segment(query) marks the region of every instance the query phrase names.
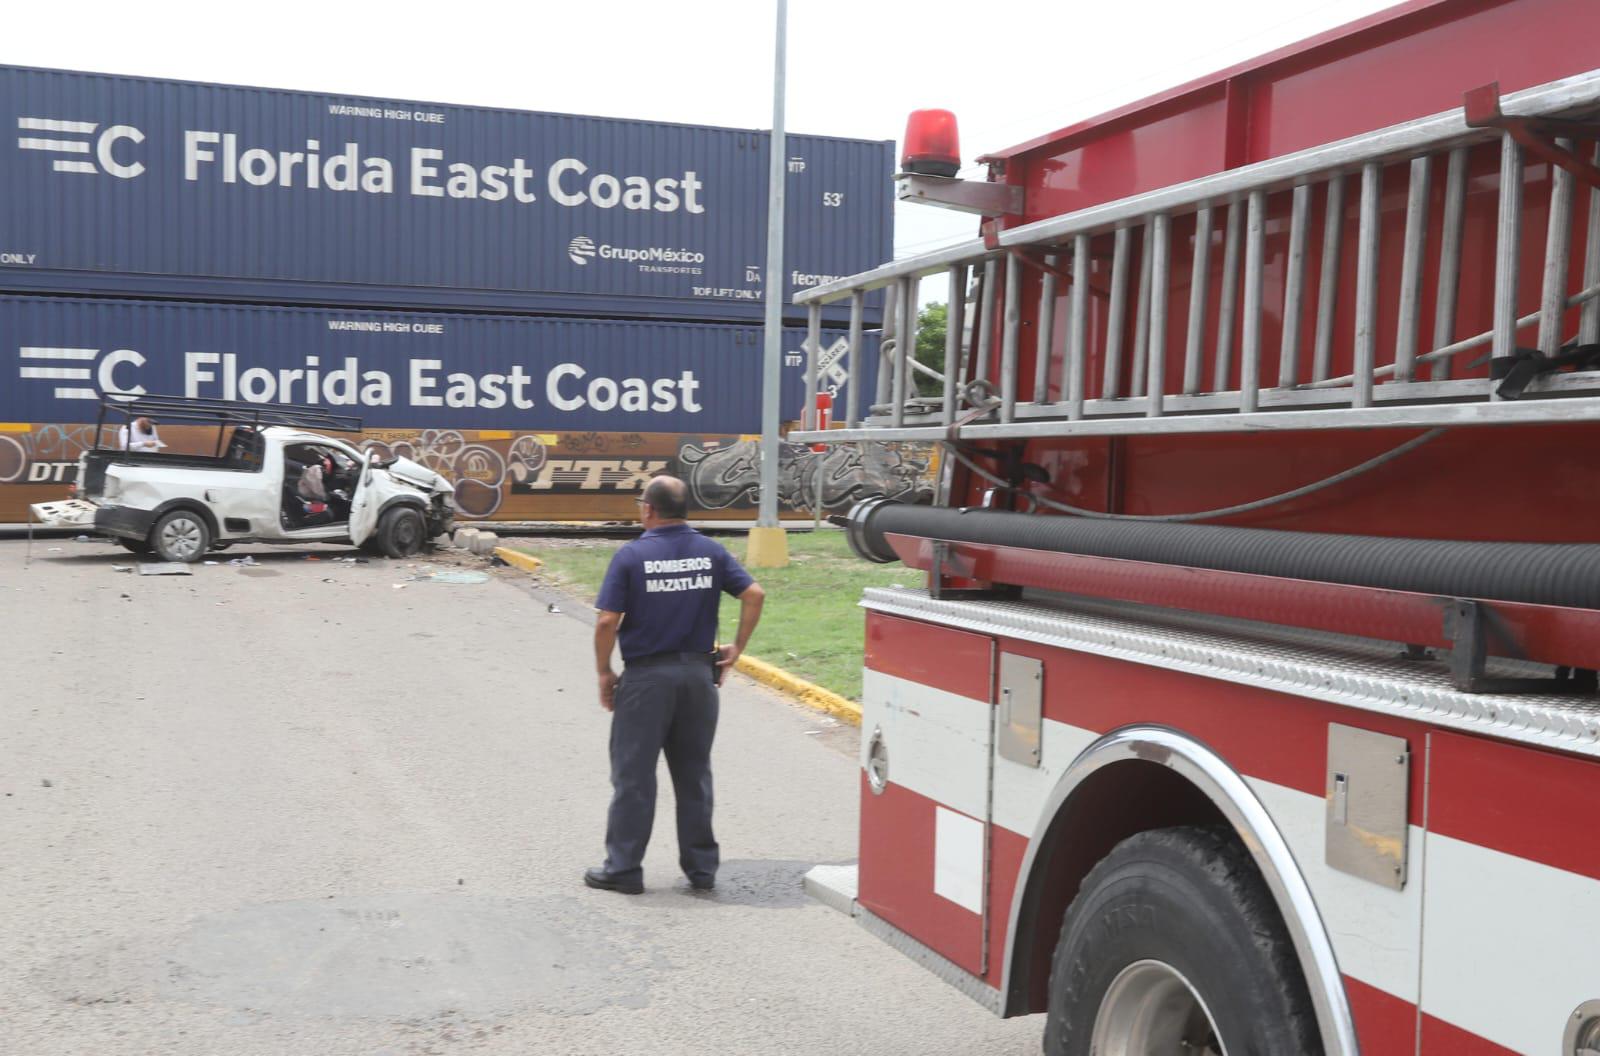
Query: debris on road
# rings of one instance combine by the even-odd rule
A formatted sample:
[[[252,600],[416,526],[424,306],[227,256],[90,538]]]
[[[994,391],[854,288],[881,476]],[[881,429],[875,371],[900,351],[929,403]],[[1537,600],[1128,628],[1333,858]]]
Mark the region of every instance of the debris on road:
[[[252,556],[245,556],[243,557],[231,559],[228,563],[230,566],[249,567],[259,564]]]
[[[435,571],[412,577],[418,581],[429,581],[452,584],[464,585],[477,584],[487,582],[489,578],[488,573],[477,571],[461,571],[439,572]]]
[[[470,570],[460,571],[439,570],[430,565],[408,564],[407,568],[411,570],[408,575],[407,582],[435,582],[461,585],[485,583],[489,580],[488,572]],[[403,584],[396,584],[397,589]]]
[[[134,565],[114,565],[110,566],[114,572],[123,573],[130,573],[134,571]]]
[[[190,565],[178,562],[163,562],[159,563],[141,563],[138,567],[140,576],[192,575],[192,569]]]
[[[547,612],[550,613],[558,614],[562,611],[556,603],[548,603]]]

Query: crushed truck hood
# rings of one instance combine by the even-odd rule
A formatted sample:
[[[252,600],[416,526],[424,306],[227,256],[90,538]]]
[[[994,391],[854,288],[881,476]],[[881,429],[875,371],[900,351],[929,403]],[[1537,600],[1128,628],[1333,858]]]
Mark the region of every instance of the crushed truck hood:
[[[453,490],[444,477],[420,464],[403,457],[398,457],[387,469],[388,473],[397,480],[424,490],[446,492]]]

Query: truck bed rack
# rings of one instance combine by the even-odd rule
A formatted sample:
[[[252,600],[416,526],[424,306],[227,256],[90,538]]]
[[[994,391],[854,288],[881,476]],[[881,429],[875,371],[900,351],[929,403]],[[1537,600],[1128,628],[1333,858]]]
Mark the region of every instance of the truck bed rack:
[[[335,413],[316,406],[280,403],[264,404],[218,399],[142,394],[132,398],[109,396],[102,400],[97,420],[95,451],[99,448],[108,414],[121,415],[127,422],[139,417],[152,418],[163,424],[184,422],[212,426],[234,425],[259,430],[264,427],[277,426],[318,431],[359,432],[363,429],[361,417]]]

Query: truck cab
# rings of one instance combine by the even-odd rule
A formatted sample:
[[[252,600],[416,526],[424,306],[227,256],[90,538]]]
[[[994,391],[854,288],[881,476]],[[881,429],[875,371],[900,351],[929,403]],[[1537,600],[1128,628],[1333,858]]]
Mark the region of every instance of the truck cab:
[[[198,562],[210,551],[241,542],[274,543],[349,542],[398,559],[418,552],[429,540],[449,531],[453,517],[452,486],[442,475],[402,457],[381,460],[344,439],[313,430],[360,432],[360,422],[313,409],[143,397],[133,401],[107,401],[97,435],[105,436],[105,410],[132,419],[147,418],[166,424],[204,425],[217,431],[212,453],[119,450],[98,445],[81,456],[76,497],[64,503],[39,503],[32,509],[37,523],[48,526],[82,526],[117,540],[130,551],[179,562]]]

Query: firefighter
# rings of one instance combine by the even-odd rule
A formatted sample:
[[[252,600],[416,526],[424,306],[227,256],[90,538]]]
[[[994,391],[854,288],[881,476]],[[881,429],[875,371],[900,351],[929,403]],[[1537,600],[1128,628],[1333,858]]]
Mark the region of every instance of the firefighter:
[[[594,638],[601,706],[611,714],[610,757],[613,795],[608,814],[605,864],[585,871],[584,882],[592,888],[634,894],[643,892],[642,862],[655,818],[657,759],[664,750],[675,793],[680,866],[695,891],[713,890],[720,852],[712,830],[713,793],[710,755],[718,717],[718,687],[725,672],[740,656],[759,620],[765,592],[723,547],[686,524],[687,488],[677,477],[658,476],[647,485],[639,502],[644,533],[614,555],[596,602],[598,613]],[[716,647],[718,608],[722,592],[741,600],[737,633],[733,644]],[[624,669],[620,677],[612,670],[612,650],[619,640]]]

